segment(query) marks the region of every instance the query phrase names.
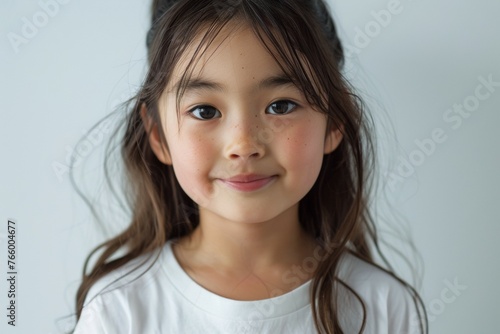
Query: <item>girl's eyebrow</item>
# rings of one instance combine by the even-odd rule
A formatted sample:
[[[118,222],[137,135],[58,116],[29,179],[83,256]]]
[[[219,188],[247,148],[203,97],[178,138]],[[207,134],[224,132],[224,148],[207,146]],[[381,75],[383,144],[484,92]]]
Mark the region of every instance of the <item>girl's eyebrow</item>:
[[[200,90],[209,91],[214,91],[224,93],[228,90],[223,84],[201,77],[192,78],[186,83],[185,87],[185,92],[202,91]],[[298,88],[293,82],[290,78],[281,73],[277,75],[273,75],[262,80],[255,86],[254,90],[262,90],[271,88],[286,87]],[[173,87],[168,93],[178,90],[180,83],[180,79]]]

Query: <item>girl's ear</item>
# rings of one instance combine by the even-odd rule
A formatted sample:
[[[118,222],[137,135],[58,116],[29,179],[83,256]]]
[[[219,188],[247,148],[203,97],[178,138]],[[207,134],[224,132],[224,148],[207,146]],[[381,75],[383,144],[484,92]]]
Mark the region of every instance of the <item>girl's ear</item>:
[[[167,165],[171,165],[172,161],[169,153],[167,149],[162,144],[159,132],[158,126],[147,114],[147,109],[145,103],[142,103],[141,108],[140,114],[145,128],[147,132],[150,132],[148,139],[152,150],[158,159],[163,163]]]
[[[324,150],[324,154],[329,154],[335,150],[341,142],[343,138],[342,131],[343,133],[343,125],[340,125],[340,127],[329,130],[326,136],[325,141]]]

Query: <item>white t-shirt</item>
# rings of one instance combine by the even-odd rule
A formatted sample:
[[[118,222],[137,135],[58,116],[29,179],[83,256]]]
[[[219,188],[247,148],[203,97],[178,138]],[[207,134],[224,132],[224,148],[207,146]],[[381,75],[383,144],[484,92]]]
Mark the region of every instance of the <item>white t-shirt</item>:
[[[145,256],[135,260],[107,275],[94,284],[86,298],[85,305],[75,330],[74,334],[112,334],[201,333],[229,333],[233,334],[262,333],[276,334],[281,333],[317,333],[314,325],[309,297],[311,280],[283,295],[263,300],[253,301],[239,301],[226,298],[211,292],[194,281],[182,268],[177,261],[171,247],[172,242],[168,241],[160,251],[160,257],[154,262],[155,255],[142,267],[100,292],[106,285],[136,266]],[[341,259],[339,277],[357,292],[364,301],[366,308],[366,326],[363,333],[386,333],[397,334],[420,333],[416,310],[410,294],[404,286],[390,275],[346,252]],[[339,287],[339,315],[344,334],[359,333],[363,313],[360,302],[340,284]],[[143,270],[153,264],[148,271]]]

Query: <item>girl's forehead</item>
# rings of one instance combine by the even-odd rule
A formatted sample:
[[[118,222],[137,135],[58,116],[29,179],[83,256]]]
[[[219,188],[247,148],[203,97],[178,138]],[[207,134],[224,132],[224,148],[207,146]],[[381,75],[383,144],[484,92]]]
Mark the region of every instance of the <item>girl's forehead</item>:
[[[283,81],[283,77],[296,78],[295,72],[296,68],[292,69],[284,65],[283,57],[290,59],[298,59],[301,63],[306,75],[317,89],[317,81],[312,79],[315,75],[305,55],[297,49],[285,44],[283,38],[277,34],[273,34],[274,43],[264,34],[257,35],[253,28],[247,23],[236,22],[225,25],[215,36],[206,36],[207,30],[202,28],[184,49],[170,75],[167,86],[162,95],[175,97],[183,75],[189,82],[182,82],[184,88],[207,86],[206,81],[222,83],[220,91],[236,90],[247,93],[257,92],[257,83],[274,76],[282,78],[277,80]],[[202,78],[202,84],[192,79]]]
[[[171,74],[169,82],[166,91],[170,93],[175,92],[176,84],[186,72],[189,77],[196,77],[200,76],[204,73],[210,73],[212,76],[217,75],[223,76],[233,66],[237,63],[242,64],[247,63],[254,66],[258,64],[268,70],[281,68],[281,67],[249,25],[245,24],[228,24],[209,42],[205,41],[206,30],[201,30],[191,42],[186,47],[183,51]],[[272,44],[266,44],[273,49]]]

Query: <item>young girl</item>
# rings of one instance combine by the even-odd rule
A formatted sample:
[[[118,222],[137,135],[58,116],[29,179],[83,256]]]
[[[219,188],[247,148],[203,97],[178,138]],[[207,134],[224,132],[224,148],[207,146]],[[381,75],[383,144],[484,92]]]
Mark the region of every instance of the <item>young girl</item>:
[[[128,194],[132,211],[132,222],[124,232],[96,248],[87,260],[99,249],[104,249],[90,272],[85,274],[77,295],[77,322],[76,333],[427,333],[427,318],[419,295],[411,286],[391,272],[374,263],[372,248],[379,249],[376,230],[368,210],[373,150],[369,120],[342,74],[343,51],[331,17],[323,0],[184,0],[170,1],[154,0],[153,23],[147,38],[149,71],[129,113],[122,143],[122,152],[130,185]]]

